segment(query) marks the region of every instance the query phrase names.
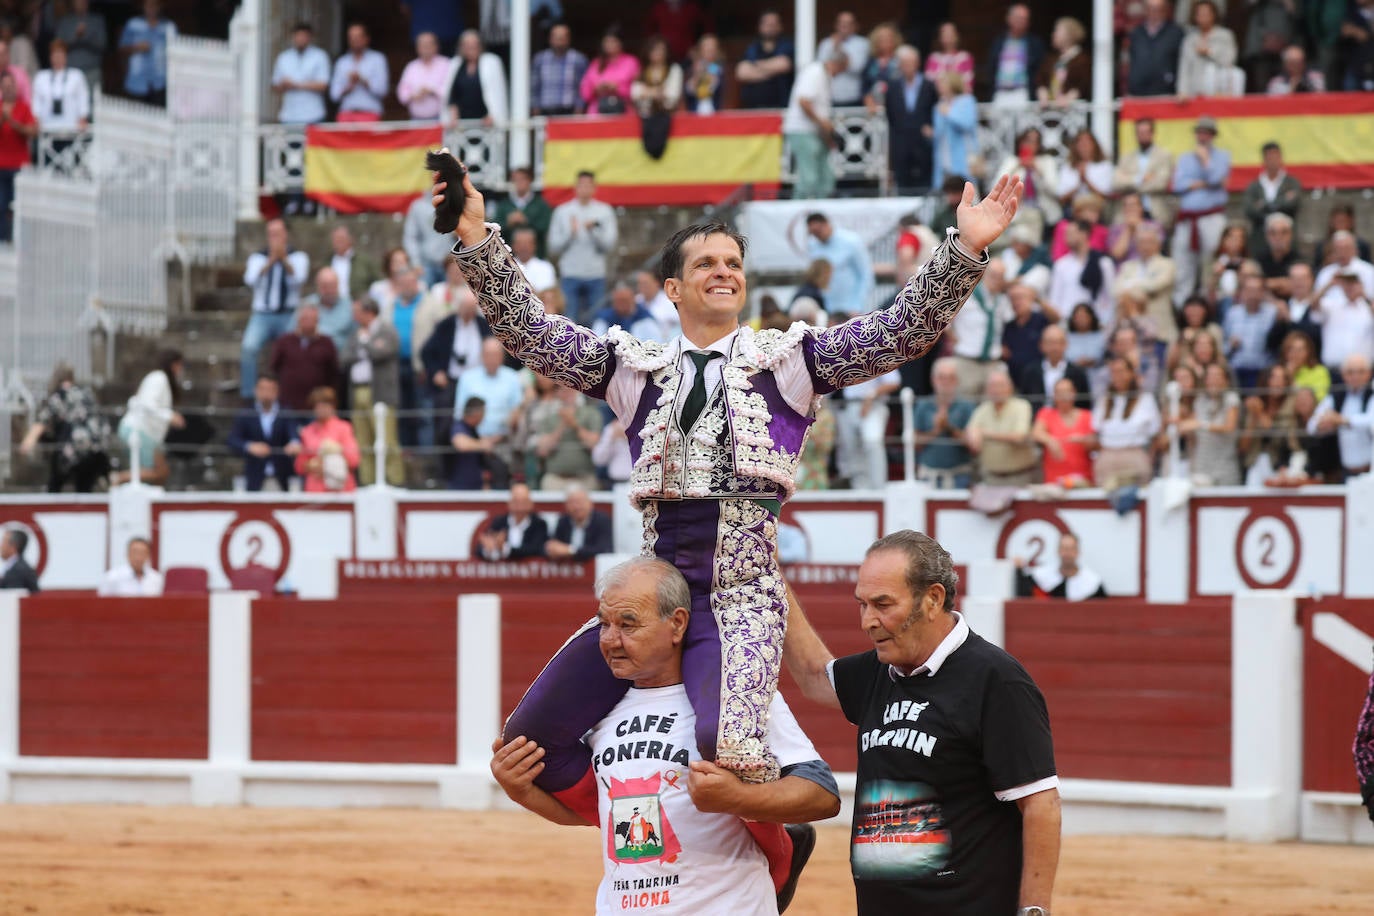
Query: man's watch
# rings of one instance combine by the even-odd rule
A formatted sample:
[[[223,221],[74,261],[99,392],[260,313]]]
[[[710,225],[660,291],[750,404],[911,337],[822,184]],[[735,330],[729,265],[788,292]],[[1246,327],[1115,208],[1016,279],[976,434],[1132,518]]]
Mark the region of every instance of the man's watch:
[[[1017,912],[1017,916],[1050,916],[1049,910],[1043,907],[1036,905],[1021,907]]]

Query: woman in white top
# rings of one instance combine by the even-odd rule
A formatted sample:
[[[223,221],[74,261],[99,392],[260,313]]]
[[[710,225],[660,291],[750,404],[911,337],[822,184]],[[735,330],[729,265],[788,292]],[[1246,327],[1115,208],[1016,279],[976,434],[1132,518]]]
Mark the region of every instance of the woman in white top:
[[[136,393],[128,400],[126,412],[118,426],[118,435],[132,454],[137,450],[140,481],[157,485],[165,482],[171,472],[164,453],[163,443],[169,428],[185,428],[185,419],[174,408],[178,400],[183,369],[183,356],[178,350],[165,350],[158,357],[159,368],[147,374],[142,380]],[[115,478],[118,483],[125,483],[131,479],[131,471],[124,471]]]
[[[458,53],[452,60],[443,95],[446,101],[447,125],[462,119],[480,118],[484,126],[506,123],[509,115],[509,101],[505,71],[500,58],[493,53],[485,52],[481,36],[477,30],[469,29],[460,36]],[[464,97],[475,103],[478,110],[464,110],[460,102]]]
[[[1114,165],[1105,155],[1100,144],[1090,130],[1084,128],[1074,137],[1067,160],[1059,169],[1056,192],[1062,205],[1066,205],[1079,194],[1090,192],[1108,200],[1112,196],[1114,173]]]
[[[1219,17],[1217,7],[1211,0],[1201,0],[1194,5],[1191,25],[1180,49],[1177,79],[1177,93],[1182,98],[1234,94],[1228,88],[1228,79],[1237,59],[1237,47],[1234,35],[1229,29],[1218,24]]]
[[[652,36],[646,44],[640,71],[631,86],[631,99],[641,117],[654,114],[671,113],[679,108],[682,100],[684,79],[682,68],[672,61],[667,42],[660,36]]]
[[[1094,426],[1098,433],[1099,451],[1094,464],[1094,478],[1103,489],[1112,490],[1129,485],[1143,486],[1152,478],[1151,444],[1160,427],[1160,414],[1154,395],[1140,390],[1136,369],[1124,357],[1114,356],[1108,359],[1109,381],[1107,391],[1097,404],[1093,414]]]

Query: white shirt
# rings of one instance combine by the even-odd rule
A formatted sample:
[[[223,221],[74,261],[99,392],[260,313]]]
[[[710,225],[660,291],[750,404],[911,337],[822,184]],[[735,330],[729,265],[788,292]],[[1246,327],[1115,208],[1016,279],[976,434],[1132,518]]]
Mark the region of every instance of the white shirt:
[[[652,300],[645,302],[637,296],[637,302],[647,308],[658,323],[668,341],[680,335],[681,331],[680,317],[676,307],[661,288]]]
[[[1002,327],[1011,310],[1004,295],[988,293],[986,287],[980,284],[956,315],[951,325],[955,340],[952,351],[955,355],[978,361],[1000,360]]]
[[[1077,194],[1080,190],[1105,195],[1110,194],[1113,188],[1114,168],[1112,161],[1088,162],[1085,169],[1089,187],[1084,188],[1083,181],[1076,168],[1065,163],[1060,169],[1057,185],[1057,195],[1062,198],[1071,194]]]
[[[783,120],[782,128],[784,133],[815,134],[818,128],[800,107],[800,100],[805,99],[809,101],[816,116],[827,120],[831,113],[831,78],[823,63],[817,59],[801,69],[797,75]]]
[[[1045,360],[1041,361],[1042,376],[1045,394],[1048,403],[1052,400],[1055,384],[1065,376],[1067,367],[1067,359],[1063,359],[1058,365],[1053,365]]]
[[[1323,326],[1321,362],[1337,373],[1346,356],[1358,353],[1374,360],[1374,315],[1368,299],[1361,298],[1353,302],[1346,299],[1342,290],[1334,289],[1320,300],[1319,307],[1313,314],[1314,319]]]
[[[448,373],[451,379],[456,380],[459,374],[469,368],[480,365],[482,337],[476,319],[466,322],[459,318],[455,320],[455,331]],[[457,409],[462,409],[460,404]]]
[[[173,414],[173,400],[171,386],[166,372],[159,369],[148,373],[142,380],[137,391],[127,402],[126,421],[143,436],[155,443],[161,443],[164,439]]]
[[[863,80],[862,76],[869,58],[869,40],[857,34],[844,39],[842,46],[839,50],[843,50],[847,58],[846,69],[835,77],[833,83],[833,95],[841,104],[854,105],[862,101],[863,91]],[[823,64],[836,48],[833,36],[828,36],[819,43],[815,60]]]
[[[592,460],[597,466],[605,468],[607,477],[614,482],[628,481],[633,471],[633,460],[626,435],[616,424],[608,423],[603,428],[601,436],[591,453]]]
[[[253,290],[252,311],[275,313],[292,311],[299,305],[300,289],[308,277],[310,264],[309,256],[305,251],[291,250],[287,254],[284,262],[269,264],[267,254],[257,251],[248,257],[243,282]]]
[[[136,576],[131,566],[126,564],[110,569],[103,578],[98,590],[99,596],[112,597],[141,597],[162,595],[164,584],[163,576],[149,564],[145,565],[143,575]]]
[[[354,252],[351,248],[345,255],[334,254],[331,259],[331,267],[338,276],[339,288],[343,297],[350,301],[356,297],[353,293],[350,286],[352,261],[354,256]]]
[[[1363,406],[1364,391],[1356,392],[1347,392],[1340,413],[1349,423],[1338,428],[1337,437],[1342,465],[1346,468],[1361,468],[1370,466],[1374,455],[1374,397],[1370,400],[1368,408]],[[1334,398],[1329,394],[1318,406],[1308,424],[1308,435],[1316,435],[1318,422],[1324,414],[1335,411]]]
[[[558,285],[556,269],[553,264],[536,256],[525,262],[517,261],[531,288],[537,294]]]
[[[1093,412],[1094,425],[1098,432],[1099,441],[1102,448],[1146,448],[1160,428],[1161,420],[1157,405],[1153,395],[1146,393],[1139,393],[1134,409],[1129,417],[1125,417],[1126,396],[1118,394],[1111,397],[1111,406],[1109,411],[1105,409],[1105,401],[1099,401]]]
[[[328,54],[321,48],[311,45],[299,53],[294,47],[282,51],[275,60],[271,82],[275,86],[286,80],[299,84],[319,83],[327,85],[330,80],[331,63]],[[323,90],[290,89],[282,93],[282,102],[278,117],[281,122],[292,124],[308,124],[322,122],[326,116]]]
[[[1343,267],[1334,262],[1323,267],[1317,274],[1314,286],[1315,290],[1321,290],[1341,272],[1350,271],[1356,273],[1360,278],[1366,298],[1374,300],[1374,265],[1355,257],[1348,265]],[[1345,304],[1344,292],[1338,284],[1324,294],[1320,302],[1324,311],[1328,305],[1335,307]]]
[[[32,112],[44,131],[68,131],[77,129],[79,120],[90,119],[90,93],[86,77],[82,71],[67,67],[60,71],[46,69],[37,73],[33,82],[32,97],[33,101]],[[60,100],[62,110],[60,116],[55,110]]]
[[[1052,268],[1049,301],[1062,315],[1069,315],[1076,306],[1083,302],[1090,302],[1103,327],[1110,326],[1114,318],[1115,304],[1111,294],[1115,278],[1115,268],[1111,258],[1099,255],[1103,276],[1103,282],[1095,299],[1082,284],[1081,279],[1086,263],[1086,257],[1080,257],[1069,251],[1055,261]]]
[[[1266,173],[1262,172],[1258,175],[1257,180],[1260,185],[1266,201],[1272,203],[1278,194],[1280,184],[1286,176],[1286,171],[1280,170],[1277,176],[1271,180]]]

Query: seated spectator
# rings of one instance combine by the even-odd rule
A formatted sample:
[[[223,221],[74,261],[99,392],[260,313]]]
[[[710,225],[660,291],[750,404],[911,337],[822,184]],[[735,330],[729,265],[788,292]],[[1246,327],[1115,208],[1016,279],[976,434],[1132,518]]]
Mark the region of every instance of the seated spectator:
[[[1323,242],[1318,243],[1314,250],[1313,267],[1320,272],[1335,256],[1331,242],[1338,232],[1349,232],[1355,240],[1357,250],[1356,255],[1360,260],[1367,262],[1374,261],[1369,243],[1355,233],[1355,216],[1353,207],[1348,204],[1339,203],[1333,204],[1328,216],[1327,232]]]
[[[640,64],[633,55],[625,53],[619,32],[614,26],[605,32],[602,37],[598,56],[591,61],[581,81],[579,90],[588,114],[621,114],[631,110],[631,85],[639,74]]]
[[[1296,388],[1308,388],[1314,392],[1318,403],[1329,393],[1332,381],[1329,370],[1317,358],[1317,349],[1310,336],[1299,329],[1293,329],[1283,338],[1281,348],[1282,366],[1286,371],[1291,385]]]
[[[1203,333],[1196,333],[1191,336],[1187,351],[1181,358],[1180,363],[1190,366],[1198,376],[1200,381],[1207,367],[1215,363],[1224,366],[1228,366],[1228,362],[1221,348],[1212,333],[1208,331]]]
[[[588,65],[587,58],[572,46],[571,32],[567,24],[558,23],[549,28],[548,47],[534,55],[531,64],[531,79],[530,86],[531,114],[538,116],[567,116],[581,110],[582,102],[579,96],[580,85]]]
[[[1238,443],[1248,487],[1257,488],[1263,486],[1266,480],[1288,465],[1292,456],[1301,449],[1301,429],[1297,422],[1289,371],[1282,365],[1274,365],[1266,372],[1259,391],[1245,398],[1243,427]]]
[[[1013,225],[1024,229],[1038,240],[1043,236],[1045,226],[1057,224],[1062,217],[1063,211],[1057,196],[1059,165],[1055,156],[1045,149],[1040,131],[1032,127],[1021,132],[1015,139],[1015,153],[998,164],[996,178],[1006,175],[1021,179],[1023,183],[1022,201]],[[932,222],[932,228],[939,232],[936,224]],[[954,207],[959,202],[956,196]]]
[[[624,484],[629,481],[633,468],[633,461],[624,427],[618,419],[614,419],[603,427],[600,437],[592,450],[592,459],[601,474],[613,485]],[[808,442],[816,436],[816,428],[820,421],[818,411],[817,422],[813,424]],[[799,488],[805,489],[802,482],[804,475],[799,471],[797,482]]]
[[[496,442],[492,437],[484,437],[478,432],[484,418],[485,404],[480,397],[470,397],[460,406],[452,425],[450,442],[456,453],[450,464],[449,489],[475,491],[484,489],[484,472],[487,468]]]
[[[1190,27],[1180,50],[1177,86],[1178,95],[1185,100],[1200,96],[1234,95],[1243,93],[1244,86],[1231,85],[1230,70],[1236,65],[1237,47],[1234,35],[1229,29],[1219,24],[1217,5],[1210,0],[1198,0],[1193,7]]]
[[[450,258],[445,265],[445,275],[442,281],[430,286],[412,317],[411,338],[412,368],[416,375],[416,384],[427,386],[434,395],[436,390],[431,383],[434,370],[426,367],[425,352],[440,323],[472,300],[472,311],[476,310],[475,295],[469,287],[455,259]],[[453,416],[453,404],[448,402],[441,406],[446,408],[437,441],[444,441]],[[437,369],[447,369],[446,356],[452,349],[436,354]],[[471,364],[476,365],[480,340],[474,341]],[[453,393],[451,386],[447,395],[450,399]]]
[[[557,385],[551,399],[557,409],[532,421],[530,430],[532,437],[529,447],[534,453],[543,469],[539,487],[544,490],[563,490],[575,484],[591,490],[596,484],[596,470],[591,451],[598,443],[603,425],[601,410],[578,392],[565,386]]]
[[[1308,69],[1306,55],[1302,46],[1295,44],[1284,48],[1281,57],[1281,71],[1268,81],[1266,92],[1270,95],[1284,95],[1298,93],[1326,92],[1325,78],[1319,69]]]
[[[1192,434],[1191,477],[1200,486],[1235,486],[1241,483],[1238,461],[1240,395],[1232,389],[1232,379],[1224,366],[1215,363],[1208,366],[1203,376],[1201,391],[1194,397],[1192,418],[1179,426],[1181,432]]]
[[[23,556],[30,540],[28,533],[17,527],[5,527],[0,538],[0,589],[23,589],[31,593],[37,593],[41,591],[36,573]]]
[[[479,120],[484,127],[509,121],[509,99],[505,69],[500,57],[484,50],[480,31],[469,29],[461,34],[457,54],[450,63],[444,97],[447,108],[447,123],[454,124],[461,120]]]
[[[609,298],[609,305],[598,312],[591,323],[592,332],[600,336],[605,335],[611,326],[617,325],[639,340],[667,342],[667,338],[658,322],[648,310],[637,303],[635,289],[624,281],[619,281],[612,288]]]
[[[966,428],[966,441],[969,452],[977,457],[980,480],[984,485],[1008,487],[1027,486],[1036,482],[1039,470],[1038,451],[1031,437],[1032,425],[1032,410],[1029,402],[1014,396],[1010,377],[1004,369],[997,369],[988,376],[984,401],[974,410]]]
[[[509,236],[511,250],[532,290],[538,295],[558,286],[558,277],[554,264],[537,256],[537,234],[535,229],[528,225],[520,225]]]
[[[932,186],[940,186],[946,174],[962,175],[971,174],[970,158],[978,152],[978,130],[976,102],[964,77],[957,73],[945,73],[936,80],[938,98],[933,117],[933,161]]]
[[[984,273],[982,281],[956,315],[946,334],[951,341],[950,353],[958,368],[957,374],[960,393],[969,398],[979,398],[985,389],[988,376],[993,370],[1006,368],[1001,359],[1001,334],[1005,316],[1011,311],[1005,296],[1006,283],[1004,267],[999,260],[992,260]]]
[[[1224,315],[1228,300],[1236,297],[1240,284],[1240,274],[1248,255],[1248,231],[1244,225],[1235,224],[1226,228],[1221,235],[1210,274],[1210,281],[1205,289],[1212,300],[1218,302],[1218,307]]]
[[[50,68],[38,72],[33,81],[32,111],[43,131],[68,131],[85,130],[89,124],[91,95],[83,72],[68,66],[67,47],[59,38],[50,43],[49,57]]]
[[[420,121],[438,121],[443,112],[446,99],[445,92],[450,70],[450,60],[439,53],[438,38],[431,32],[422,32],[415,39],[417,57],[406,65],[398,82],[396,91],[399,101],[406,106],[410,119]]]
[[[287,411],[303,411],[309,408],[312,393],[319,387],[333,387],[341,376],[337,350],[331,337],[319,333],[319,311],[315,306],[303,303],[296,311],[296,330],[283,335],[274,342],[268,362],[269,369],[279,382],[281,404]]]
[[[939,188],[944,201],[937,209],[930,223],[930,229],[938,239],[943,240],[946,236],[948,229],[957,227],[957,210],[962,199],[963,188],[966,182],[965,176],[951,175],[946,177]]]
[[[1088,237],[1089,248],[1105,254],[1108,250],[1109,229],[1101,221],[1104,203],[1103,199],[1095,194],[1086,193],[1073,200],[1071,205],[1066,211],[1069,215],[1055,225],[1050,242],[1050,255],[1052,263],[1057,261],[1070,251],[1065,237],[1070,224],[1076,221],[1087,222],[1091,228]]]
[[[706,33],[698,40],[692,56],[691,69],[686,75],[685,84],[686,110],[699,115],[709,115],[721,110],[725,81],[725,63],[719,41],[715,35]]]
[[[349,25],[347,32],[348,51],[336,60],[330,83],[330,98],[338,107],[336,119],[340,123],[359,122],[374,122],[380,120],[385,99],[389,91],[389,72],[386,57],[370,47],[370,35],[366,26],[356,22]]]
[[[1108,360],[1109,373],[1107,391],[1099,400],[1093,414],[1093,424],[1098,436],[1099,450],[1093,466],[1093,477],[1098,485],[1109,491],[1130,485],[1145,486],[1152,477],[1151,444],[1160,427],[1160,413],[1154,396],[1148,391],[1142,391],[1135,368],[1126,358],[1114,356]]]
[[[1015,282],[1028,286],[1041,298],[1048,297],[1052,274],[1052,265],[1047,247],[1039,242],[1039,237],[1028,225],[1013,225],[1009,235],[1010,242],[998,256],[1005,267],[1006,275]]]
[[[1314,356],[1321,351],[1322,327],[1318,320],[1321,310],[1314,308],[1315,300],[1311,267],[1304,262],[1296,262],[1289,267],[1284,293],[1271,290],[1276,306],[1276,318],[1265,344],[1272,358],[1278,360],[1284,359],[1283,344],[1289,334],[1296,331],[1308,336]],[[1297,372],[1297,366],[1289,366],[1290,372]]]
[[[1162,254],[1162,230],[1154,223],[1141,223],[1136,240],[1138,258],[1128,260],[1120,266],[1114,286],[1114,291],[1119,303],[1124,299],[1130,300],[1132,308],[1138,309],[1138,313],[1148,319],[1155,339],[1167,345],[1177,339],[1178,333],[1172,299],[1176,271],[1172,259]]]
[[[70,66],[82,71],[90,88],[95,89],[101,85],[101,73],[108,40],[105,20],[101,13],[90,11],[90,0],[72,0],[68,12],[56,21],[55,35],[68,46]]]
[[[294,472],[292,459],[302,450],[295,434],[295,422],[282,415],[277,378],[265,373],[257,379],[254,389],[254,404],[236,417],[226,443],[231,452],[244,458],[245,489],[250,492],[260,492],[268,479],[275,480],[280,491],[286,492]]]
[[[412,201],[408,208],[403,226],[402,243],[409,260],[419,270],[422,289],[442,282],[446,275],[446,265],[450,258],[452,243],[449,236],[437,233],[433,229],[435,210],[432,200],[428,194],[421,194]]]
[[[610,516],[594,507],[586,489],[577,485],[566,487],[564,512],[557,521],[554,531],[545,546],[545,555],[552,559],[590,560],[599,555],[613,552],[613,530]]]
[[[480,364],[483,341],[492,336],[489,324],[478,311],[476,297],[462,278],[457,265],[453,263],[451,270],[456,276],[454,282],[441,285],[446,295],[452,297],[452,311],[438,322],[421,349],[421,368],[424,379],[435,393],[436,409],[442,410],[448,418],[454,415],[456,389],[457,381],[464,371]]]
[[[1130,96],[1171,96],[1176,93],[1179,56],[1184,37],[1183,31],[1173,19],[1170,0],[1144,0],[1144,19],[1130,30],[1128,40],[1129,62],[1125,93]]]
[[[332,386],[321,386],[311,392],[308,399],[309,409],[314,413],[314,420],[298,429],[295,435],[300,447],[295,459],[295,472],[304,479],[304,492],[350,492],[356,489],[355,475],[361,460],[360,450],[351,424],[337,414],[337,398]]]
[[[1293,266],[1299,264],[1306,270],[1309,294],[1312,280],[1311,268],[1301,262],[1293,245],[1294,219],[1283,213],[1273,213],[1264,219],[1264,234],[1257,251],[1257,261],[1265,280],[1265,286],[1275,298],[1286,299],[1292,295],[1290,272]]]
[[[1040,337],[1039,348],[1041,358],[1024,366],[1018,377],[1018,391],[1035,406],[1047,405],[1056,383],[1062,379],[1067,379],[1074,387],[1080,404],[1085,403],[1090,390],[1088,377],[1083,367],[1072,362],[1068,356],[1068,335],[1060,324],[1055,323],[1045,327]]]
[[[39,441],[50,443],[50,469],[47,490],[51,493],[61,493],[70,479],[77,493],[91,493],[96,483],[108,474],[110,467],[108,451],[110,428],[91,391],[76,385],[74,369],[64,361],[55,367],[47,395],[19,447],[22,455],[32,456]]]
[[[886,432],[889,415],[888,401],[901,387],[900,374],[894,370],[873,379],[841,389],[832,405],[836,413],[836,463],[839,476],[849,479],[851,489],[862,490],[882,489],[888,481],[888,464],[886,448]]]
[[[1045,483],[1058,485],[1067,489],[1092,485],[1092,468],[1090,450],[1096,443],[1091,412],[1078,406],[1081,393],[1070,378],[1062,376],[1053,386],[1053,401],[1040,409],[1036,415],[1031,438],[1043,448],[1043,478]]]
[[[937,359],[932,368],[931,381],[934,392],[932,396],[918,400],[914,407],[915,446],[917,453],[917,478],[939,489],[967,489],[971,482],[973,468],[971,455],[965,444],[966,428],[975,408],[974,402],[959,397],[960,383],[957,364],[952,358]]]
[[[833,268],[830,261],[824,258],[815,258],[809,264],[802,277],[802,281],[788,306],[794,306],[800,302],[808,301],[814,304],[821,313],[826,311],[825,289],[829,286],[833,272]]]
[[[817,491],[830,489],[830,468],[837,435],[837,424],[835,413],[830,404],[830,397],[818,399],[815,414],[815,419],[809,431],[802,453],[795,480],[798,489]]]
[[[1007,296],[1012,308],[1012,318],[1004,324],[1002,332],[1002,357],[1013,379],[1021,379],[1027,370],[1040,363],[1041,337],[1048,327],[1059,324],[1060,316],[1048,303],[1042,305],[1031,288],[1014,282],[1008,287]]]
[[[38,125],[28,105],[18,97],[16,81],[12,73],[0,70],[0,242],[10,242],[13,237],[13,209],[16,176],[30,161],[29,143],[38,131]]]
[[[1337,437],[1329,434],[1308,432],[1309,425],[1316,416],[1318,401],[1310,388],[1299,388],[1294,391],[1293,401],[1296,420],[1303,433],[1301,443],[1305,464],[1302,471],[1311,482],[1337,484],[1343,483],[1344,475]]]
[[[1152,388],[1160,362],[1161,348],[1153,320],[1144,314],[1145,302],[1128,292],[1121,297],[1117,304],[1115,319],[1108,329],[1109,347],[1121,344],[1119,332],[1125,330],[1133,334],[1130,344],[1133,362],[1142,370],[1142,384]]]
[[[1186,299],[1181,310],[1181,325],[1178,339],[1168,350],[1166,366],[1167,370],[1171,375],[1174,367],[1184,362],[1192,364],[1192,350],[1194,338],[1203,333],[1212,337],[1211,350],[1213,359],[1220,352],[1223,336],[1220,325],[1212,320],[1212,308],[1206,298],[1200,295],[1193,295]]]
[[[786,108],[790,98],[793,79],[795,49],[792,39],[784,35],[781,16],[775,10],[765,10],[759,17],[757,35],[747,48],[741,62],[736,66],[735,77],[739,85],[740,107],[747,109],[772,108]]]
[[[285,124],[316,124],[326,119],[325,95],[331,78],[331,63],[327,53],[320,47],[313,45],[313,28],[308,22],[300,21],[292,27],[292,46],[279,53],[274,63],[271,79],[272,90],[281,93],[282,100],[277,119]]]
[[[126,22],[120,37],[119,50],[126,59],[124,91],[128,97],[153,105],[165,106],[167,81],[167,49],[177,29],[172,22],[162,17],[160,0],[143,0],[141,16],[134,16]]]
[[[548,537],[548,529],[545,520],[535,513],[529,487],[521,482],[510,485],[507,511],[492,518],[478,537],[479,554],[488,561],[517,560],[545,556],[545,548]]]
[[[898,48],[902,43],[902,36],[894,23],[884,22],[876,26],[868,36],[869,56],[862,70],[863,103],[870,113],[877,112],[882,107],[889,84],[899,81],[900,77],[896,54]]]
[[[514,243],[516,230],[523,227],[531,228],[536,233],[536,252],[541,259],[545,256],[547,235],[551,223],[553,210],[540,192],[533,188],[533,172],[529,166],[519,166],[510,172],[511,189],[507,197],[496,205],[494,219],[500,225],[504,237]],[[536,292],[543,288],[535,285]]]
[[[1089,241],[1093,227],[1085,219],[1069,222],[1065,235],[1067,253],[1053,263],[1049,301],[1061,313],[1079,303],[1088,301],[1102,324],[1110,324],[1114,318],[1115,306],[1112,290],[1115,279],[1115,267],[1109,256],[1090,246]]]
[[[1246,215],[1250,222],[1250,235],[1253,247],[1252,253],[1257,256],[1262,252],[1262,240],[1268,228],[1267,217],[1276,214],[1282,214],[1296,220],[1301,203],[1302,187],[1298,180],[1285,171],[1281,147],[1277,142],[1269,141],[1262,146],[1263,167],[1259,175],[1244,190],[1243,199]]]
[[[126,562],[107,571],[98,588],[98,595],[102,597],[151,597],[163,595],[163,576],[151,565],[151,544],[145,537],[133,537],[128,543],[126,549]]]
[[[1354,240],[1350,233],[1338,233],[1331,241],[1337,259],[1321,270],[1316,279],[1317,319],[1323,327],[1321,360],[1333,372],[1342,364],[1346,355],[1356,353],[1367,356],[1374,352],[1374,317],[1371,313],[1370,298],[1374,283],[1374,265],[1354,258]]]
[[[1074,136],[1066,162],[1060,168],[1056,191],[1061,204],[1067,208],[1076,197],[1085,194],[1092,194],[1104,199],[1112,196],[1115,166],[1103,151],[1101,146],[1092,132],[1085,127]]]
[[[973,58],[969,52],[960,48],[960,35],[956,24],[950,20],[939,25],[935,43],[935,50],[931,51],[925,66],[925,75],[927,79],[935,80],[945,73],[956,73],[962,76],[969,87],[973,84],[975,70]]]
[[[658,322],[666,340],[670,341],[681,332],[680,319],[675,305],[668,297],[655,272],[648,270],[640,270],[635,274],[636,303],[648,310]]]
[[[1065,356],[1070,364],[1086,371],[1094,369],[1101,363],[1106,349],[1106,336],[1095,311],[1090,303],[1081,302],[1073,308],[1069,318]]]
[[[1346,480],[1369,472],[1374,442],[1370,439],[1374,428],[1374,412],[1369,409],[1374,392],[1371,388],[1371,363],[1369,358],[1361,354],[1349,354],[1340,368],[1344,386],[1336,388],[1320,402],[1307,425],[1307,433],[1314,436],[1335,436],[1338,443],[1341,464]]]
[[[273,219],[265,224],[267,248],[248,257],[242,282],[252,290],[251,314],[241,342],[239,394],[246,400],[253,398],[260,353],[280,336],[291,331],[294,313],[300,302],[300,291],[309,275],[310,263],[308,254],[291,247],[286,225],[283,220]]]
[[[1150,328],[1142,329],[1137,321],[1126,320],[1116,324],[1108,335],[1108,357],[1117,356],[1125,359],[1132,366],[1138,377],[1138,383],[1143,390],[1152,391],[1157,389],[1160,378],[1161,368],[1152,339],[1148,336]]]
[[[492,336],[481,342],[480,365],[468,368],[458,378],[455,399],[455,405],[466,404],[470,398],[478,397],[484,402],[485,410],[479,431],[483,437],[492,439],[494,444],[487,463],[493,489],[505,489],[509,480],[509,470],[513,456],[511,445],[512,430],[512,414],[524,402],[524,388],[518,372],[504,365],[505,352],[499,340]]]
[[[1062,17],[1056,21],[1050,43],[1055,54],[1046,55],[1036,79],[1036,97],[1042,103],[1066,106],[1081,99],[1087,99],[1092,93],[1092,65],[1090,56],[1081,46],[1086,37],[1086,30],[1080,21],[1071,17]]]
[[[1078,536],[1068,531],[1060,535],[1057,551],[1058,563],[1029,567],[1021,557],[1012,558],[1017,571],[1017,596],[1028,598],[1050,598],[1077,601],[1108,598],[1100,576],[1091,570],[1080,565],[1080,546]]]
[[[315,276],[315,292],[302,299],[301,307],[308,305],[316,309],[319,315],[319,331],[328,335],[335,345],[336,353],[341,353],[349,344],[356,330],[353,315],[352,302],[341,294],[339,276],[332,267],[321,267]]]
[[[1149,226],[1162,233],[1160,225],[1146,216],[1142,196],[1134,190],[1127,190],[1121,194],[1117,204],[1117,217],[1108,229],[1105,249],[1118,265],[1140,257],[1136,239],[1138,233],[1142,227]]]
[[[667,43],[661,36],[656,35],[647,39],[638,74],[631,85],[630,95],[636,111],[642,117],[670,114],[682,106],[684,79],[681,66],[671,59]]]

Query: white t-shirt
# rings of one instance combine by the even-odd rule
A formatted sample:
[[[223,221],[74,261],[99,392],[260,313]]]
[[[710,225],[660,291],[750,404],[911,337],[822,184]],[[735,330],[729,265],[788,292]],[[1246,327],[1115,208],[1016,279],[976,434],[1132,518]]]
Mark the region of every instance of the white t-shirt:
[[[600,794],[599,807],[606,867],[597,898],[597,914],[646,913],[655,916],[692,916],[729,913],[733,916],[777,916],[776,899],[766,860],[742,821],[733,815],[700,813],[694,806],[687,788],[690,761],[700,759],[695,740],[695,717],[683,685],[632,690],[583,739],[590,746]],[[819,755],[801,730],[781,696],[776,694],[770,707],[769,744],[783,767],[819,759]]]
[[[537,294],[558,285],[556,269],[552,263],[537,257],[533,257],[527,262],[518,262],[532,290]]]
[[[145,565],[142,577],[136,576],[128,563],[121,566],[113,568],[106,573],[98,589],[98,595],[113,597],[137,597],[162,595],[164,586],[163,576],[150,565]]]
[[[800,99],[809,99],[815,115],[829,119],[831,111],[831,79],[822,61],[814,61],[801,69],[797,76],[784,117],[782,127],[784,133],[814,133],[817,125],[801,110]]]

